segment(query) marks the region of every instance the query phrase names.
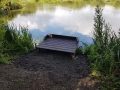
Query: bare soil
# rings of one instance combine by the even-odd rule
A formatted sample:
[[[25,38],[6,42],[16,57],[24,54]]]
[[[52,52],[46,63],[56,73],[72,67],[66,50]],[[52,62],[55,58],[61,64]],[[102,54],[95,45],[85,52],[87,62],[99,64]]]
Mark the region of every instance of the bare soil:
[[[32,52],[27,54],[28,55],[21,56],[15,60],[13,65],[0,65],[0,90],[99,90],[99,84],[96,79],[92,78],[91,75],[90,67],[89,63],[86,58],[85,55],[76,55],[76,56],[73,60],[69,54],[59,52],[43,51],[38,51],[36,50]]]

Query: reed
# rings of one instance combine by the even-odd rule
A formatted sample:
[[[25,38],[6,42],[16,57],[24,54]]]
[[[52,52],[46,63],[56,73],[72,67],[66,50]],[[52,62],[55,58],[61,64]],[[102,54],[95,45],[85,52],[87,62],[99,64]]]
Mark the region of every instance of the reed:
[[[34,44],[33,42],[31,33],[29,33],[27,28],[25,27],[19,26],[19,28],[17,28],[17,26],[13,24],[9,25],[4,26],[1,30],[0,29],[0,34],[1,34],[3,35],[0,40],[1,40],[0,43],[1,46],[0,51],[1,56],[0,57],[0,62],[3,63],[9,63],[6,61],[9,61],[9,59],[15,56],[27,53],[31,50],[34,49]],[[3,32],[1,32],[2,31],[3,29]]]
[[[7,24],[6,29],[6,30],[3,41],[2,43],[3,43],[4,52],[7,53],[5,52],[10,53],[8,52],[12,53],[11,52],[17,53],[16,52],[26,53],[30,50],[34,48],[34,46],[32,40],[32,35],[29,33],[27,28],[25,27],[23,27],[19,26],[19,29],[13,24],[9,26]]]

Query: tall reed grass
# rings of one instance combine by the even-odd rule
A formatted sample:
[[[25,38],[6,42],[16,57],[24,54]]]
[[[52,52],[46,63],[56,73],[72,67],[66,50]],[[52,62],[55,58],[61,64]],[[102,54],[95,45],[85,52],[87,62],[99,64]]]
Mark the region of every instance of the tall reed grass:
[[[10,61],[7,59],[9,59],[14,56],[21,55],[19,54],[24,54],[28,52],[33,49],[34,49],[34,44],[33,42],[31,33],[29,33],[27,28],[25,27],[23,27],[19,26],[19,30],[16,25],[12,24],[11,25],[7,25],[2,28],[3,30],[3,34],[1,31],[0,34],[1,32],[3,36],[2,36],[0,40],[1,40],[0,43],[1,46],[0,51],[0,55],[1,53],[0,58],[0,63],[9,63],[6,61]]]
[[[18,26],[16,26],[13,24],[9,26],[7,24],[6,29],[6,30],[3,40],[2,45],[3,43],[4,52],[6,53],[7,51],[7,53],[11,52],[9,53],[13,52],[17,53],[17,52],[21,53],[19,52],[23,53],[26,53],[30,50],[34,48],[34,46],[32,40],[32,35],[29,33],[27,28],[25,27],[21,27],[20,25],[18,30],[17,27]]]

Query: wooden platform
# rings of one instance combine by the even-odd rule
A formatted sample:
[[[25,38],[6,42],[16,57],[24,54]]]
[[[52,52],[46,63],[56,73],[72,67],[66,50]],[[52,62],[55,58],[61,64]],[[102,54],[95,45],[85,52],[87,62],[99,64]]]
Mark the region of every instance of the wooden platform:
[[[49,34],[47,35],[46,35],[44,39],[40,44],[36,46],[36,48],[41,49],[45,49],[59,51],[70,53],[75,54],[76,50],[78,46],[79,41],[77,37],[67,36],[53,34]]]

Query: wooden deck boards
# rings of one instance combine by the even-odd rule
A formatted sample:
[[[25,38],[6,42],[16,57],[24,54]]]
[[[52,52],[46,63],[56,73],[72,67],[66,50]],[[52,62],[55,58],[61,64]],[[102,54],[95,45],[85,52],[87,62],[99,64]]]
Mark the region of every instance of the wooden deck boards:
[[[78,43],[77,38],[69,37],[66,38],[66,36],[61,36],[61,38],[59,34],[57,38],[57,35],[54,36],[53,34],[52,37],[45,38],[43,41],[44,42],[42,42],[38,45],[35,47],[42,49],[46,49],[58,51],[66,52],[71,53],[75,53],[76,50],[78,46]]]

